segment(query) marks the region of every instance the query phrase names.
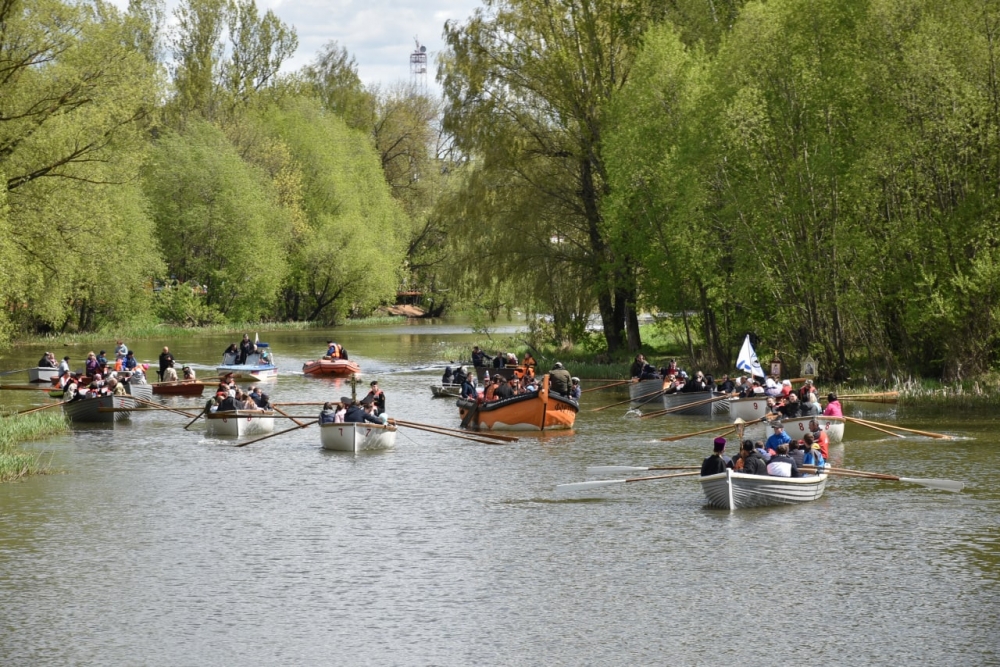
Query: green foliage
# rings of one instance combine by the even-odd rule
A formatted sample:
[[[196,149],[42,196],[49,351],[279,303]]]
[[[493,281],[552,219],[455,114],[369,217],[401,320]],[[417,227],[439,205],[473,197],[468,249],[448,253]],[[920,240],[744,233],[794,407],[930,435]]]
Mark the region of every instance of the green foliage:
[[[225,321],[224,315],[215,307],[209,304],[201,290],[201,286],[192,281],[184,284],[167,285],[155,295],[154,307],[157,317],[164,322],[183,326],[200,327],[216,324],[220,324]]]
[[[68,431],[68,423],[59,408],[24,415],[0,417],[0,482],[12,481],[28,475],[44,473],[46,469],[41,461],[41,453],[24,452],[17,447],[20,443],[66,432]]]

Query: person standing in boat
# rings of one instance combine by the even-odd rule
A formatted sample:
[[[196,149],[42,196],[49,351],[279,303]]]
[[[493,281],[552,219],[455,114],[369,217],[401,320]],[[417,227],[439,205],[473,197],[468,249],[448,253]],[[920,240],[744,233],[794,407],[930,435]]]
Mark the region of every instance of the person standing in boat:
[[[472,360],[472,364],[474,368],[486,367],[486,362],[490,359],[481,349],[477,344],[473,348],[471,356]]]
[[[89,352],[85,364],[85,371],[88,376],[93,377],[100,374],[99,366],[95,352]]]
[[[244,334],[241,342],[239,346],[239,356],[237,364],[242,365],[246,364],[248,357],[256,351],[256,346],[249,338],[249,334]]]
[[[701,476],[707,476],[722,473],[730,466],[724,458],[724,452],[726,444],[726,440],[721,437],[716,437],[713,443],[713,453],[702,461]]]
[[[550,381],[549,386],[550,390],[567,397],[570,393],[571,381],[571,376],[568,370],[564,369],[562,362],[556,362],[549,373]]]
[[[386,402],[385,395],[380,389],[377,381],[372,381],[370,384],[371,389],[362,402],[367,403],[371,402],[376,406],[377,410],[376,414],[379,415],[384,414]]]
[[[158,377],[163,381],[166,369],[171,365],[174,360],[173,356],[170,352],[168,347],[165,345],[158,359],[159,363]]]
[[[116,347],[115,354],[116,362],[121,361],[123,362],[129,351],[127,347],[122,340],[116,340]]]
[[[474,383],[472,374],[468,374],[463,380],[460,391],[460,398],[472,401],[478,401],[478,394]]]

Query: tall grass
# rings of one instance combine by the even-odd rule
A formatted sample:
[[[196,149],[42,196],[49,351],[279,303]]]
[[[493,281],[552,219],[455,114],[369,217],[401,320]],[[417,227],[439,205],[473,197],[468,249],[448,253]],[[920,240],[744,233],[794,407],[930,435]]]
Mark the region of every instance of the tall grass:
[[[62,433],[68,431],[68,422],[61,412],[44,411],[25,415],[0,417],[0,482],[15,480],[27,475],[47,473],[47,469],[41,462],[42,454],[22,451],[17,447],[20,443]]]

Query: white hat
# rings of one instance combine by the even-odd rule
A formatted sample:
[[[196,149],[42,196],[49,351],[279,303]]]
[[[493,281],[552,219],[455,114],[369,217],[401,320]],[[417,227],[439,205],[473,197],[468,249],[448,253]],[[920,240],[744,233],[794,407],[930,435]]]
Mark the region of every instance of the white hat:
[[[782,381],[782,385],[792,386],[790,380],[786,379]]]
[[[769,388],[774,388],[777,386],[775,382],[772,378],[767,378],[765,382],[765,386]]]

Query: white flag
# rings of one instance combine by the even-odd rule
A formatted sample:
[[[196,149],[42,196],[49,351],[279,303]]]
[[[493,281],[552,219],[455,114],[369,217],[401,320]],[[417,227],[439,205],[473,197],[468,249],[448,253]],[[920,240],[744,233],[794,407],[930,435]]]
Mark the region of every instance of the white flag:
[[[749,335],[747,335],[739,354],[736,364],[737,368],[754,376],[758,376],[762,378],[767,377],[760,365],[756,354],[751,344]]]

